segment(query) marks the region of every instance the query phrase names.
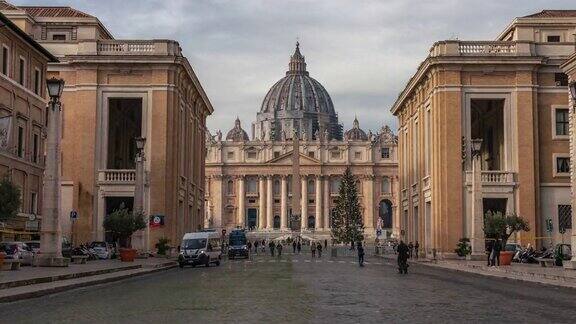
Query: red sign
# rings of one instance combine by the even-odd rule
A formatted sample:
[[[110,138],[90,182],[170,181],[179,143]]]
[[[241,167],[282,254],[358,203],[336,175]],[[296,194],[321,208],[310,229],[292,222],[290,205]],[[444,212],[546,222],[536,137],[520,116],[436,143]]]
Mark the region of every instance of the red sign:
[[[153,215],[151,216],[150,217],[149,224],[150,228],[155,228],[162,227],[164,224],[164,216],[162,215]]]

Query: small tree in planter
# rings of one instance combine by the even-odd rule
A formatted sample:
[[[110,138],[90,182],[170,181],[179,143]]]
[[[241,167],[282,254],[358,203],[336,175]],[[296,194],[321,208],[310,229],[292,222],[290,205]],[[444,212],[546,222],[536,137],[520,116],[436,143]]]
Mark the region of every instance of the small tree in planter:
[[[471,254],[471,250],[470,239],[468,238],[461,238],[458,243],[455,252],[459,257],[466,257],[466,256]]]
[[[489,211],[485,213],[484,222],[484,233],[487,238],[499,239],[503,250],[508,240],[515,232],[524,231],[529,231],[530,229],[528,222],[521,217],[515,214],[504,215],[500,212],[494,212]],[[511,262],[511,258],[504,250],[503,254],[507,255],[506,260],[501,259],[500,264],[509,265],[508,256]]]
[[[158,240],[158,243],[155,244],[155,246],[157,250],[157,254],[159,255],[163,255],[165,256],[170,247],[168,244],[170,240],[164,237]]]
[[[116,210],[105,218],[103,225],[106,231],[112,234],[114,240],[119,242],[121,261],[134,261],[136,250],[131,248],[131,237],[134,232],[147,228],[142,213],[136,214],[125,208],[121,208]]]

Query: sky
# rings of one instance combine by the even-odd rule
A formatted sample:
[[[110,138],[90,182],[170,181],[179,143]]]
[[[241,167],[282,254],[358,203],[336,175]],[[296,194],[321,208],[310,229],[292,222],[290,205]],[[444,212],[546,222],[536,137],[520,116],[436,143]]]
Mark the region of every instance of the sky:
[[[269,88],[285,75],[290,57],[298,39],[311,76],[323,84],[331,96],[340,121],[348,129],[356,115],[363,129],[377,131],[385,124],[397,129],[397,120],[390,112],[390,108],[435,41],[450,39],[471,40],[493,40],[515,18],[546,9],[576,9],[576,2],[566,0],[436,0],[430,1],[392,0],[147,0],[11,0],[14,5],[59,5],[70,6],[97,17],[117,39],[173,39],[179,42],[216,111],[208,119],[207,125],[212,134],[219,128],[225,134],[234,124],[237,115],[248,132]]]

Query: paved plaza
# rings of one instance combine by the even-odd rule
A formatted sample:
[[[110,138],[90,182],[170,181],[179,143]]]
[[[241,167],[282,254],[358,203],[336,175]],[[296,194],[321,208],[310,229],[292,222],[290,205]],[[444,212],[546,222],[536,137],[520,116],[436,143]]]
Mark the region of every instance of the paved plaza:
[[[399,275],[390,261],[380,258],[368,258],[365,268],[360,268],[352,257],[312,259],[309,254],[296,255],[286,254],[280,259],[260,255],[248,260],[227,260],[220,266],[175,269],[113,283],[83,288],[44,297],[0,305],[3,322],[34,323],[41,322],[108,323],[154,323],[163,322],[186,323],[269,323],[271,319],[278,323],[305,323],[460,322],[465,320],[476,322],[495,322],[570,323],[576,314],[576,303],[573,289],[553,287],[498,278],[494,278],[436,268],[412,263],[408,276]]]

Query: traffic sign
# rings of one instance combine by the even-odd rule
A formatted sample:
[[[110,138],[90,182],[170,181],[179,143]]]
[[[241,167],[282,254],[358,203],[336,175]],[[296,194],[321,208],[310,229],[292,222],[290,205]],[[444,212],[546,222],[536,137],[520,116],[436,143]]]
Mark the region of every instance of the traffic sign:
[[[77,219],[78,215],[78,212],[74,210],[73,209],[70,213],[70,218],[73,219]]]

